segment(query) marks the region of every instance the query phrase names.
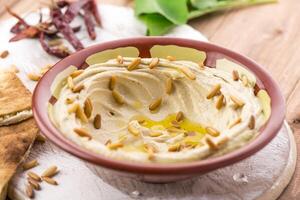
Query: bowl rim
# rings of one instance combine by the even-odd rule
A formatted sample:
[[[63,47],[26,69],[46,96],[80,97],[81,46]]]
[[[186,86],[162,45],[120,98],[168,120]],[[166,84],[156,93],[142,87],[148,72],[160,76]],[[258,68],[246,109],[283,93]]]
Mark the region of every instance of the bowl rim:
[[[157,174],[161,175],[180,174],[193,174],[206,172],[232,164],[246,158],[260,150],[272,140],[278,132],[282,126],[285,114],[285,101],[281,93],[278,85],[267,72],[254,61],[238,53],[211,43],[196,40],[168,37],[137,37],[106,42],[88,47],[69,56],[61,60],[52,67],[40,80],[34,89],[32,101],[33,109],[33,115],[38,126],[43,134],[56,145],[62,149],[82,159],[103,167],[112,169],[114,170],[138,174]],[[63,136],[55,126],[51,123],[47,113],[47,106],[45,100],[48,92],[49,94],[52,81],[59,71],[71,65],[67,64],[74,59],[78,59],[106,49],[112,49],[126,46],[145,45],[143,44],[154,45],[174,45],[199,49],[206,49],[206,52],[213,51],[223,54],[246,66],[257,78],[262,81],[264,86],[271,98],[271,115],[264,128],[255,139],[244,146],[231,152],[221,156],[192,162],[163,164],[159,163],[141,163],[115,159],[99,154],[84,149]]]

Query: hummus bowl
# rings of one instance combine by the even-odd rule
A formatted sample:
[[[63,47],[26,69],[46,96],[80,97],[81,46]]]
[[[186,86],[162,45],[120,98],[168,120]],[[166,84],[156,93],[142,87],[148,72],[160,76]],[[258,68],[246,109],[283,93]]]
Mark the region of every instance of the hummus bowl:
[[[136,38],[112,41],[93,46],[75,53],[59,62],[44,75],[37,85],[33,95],[33,112],[35,120],[43,133],[54,143],[68,152],[91,163],[140,180],[151,182],[170,182],[190,177],[232,164],[254,154],[270,142],[278,132],[282,125],[285,111],[283,98],[276,83],[262,68],[248,58],[213,44],[191,40],[175,38],[152,37],[147,38]]]

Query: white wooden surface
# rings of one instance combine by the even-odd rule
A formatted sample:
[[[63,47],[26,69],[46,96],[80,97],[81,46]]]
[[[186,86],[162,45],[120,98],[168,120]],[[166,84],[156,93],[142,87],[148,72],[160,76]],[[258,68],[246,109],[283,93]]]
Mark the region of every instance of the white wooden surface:
[[[125,178],[118,177],[112,173],[102,169],[99,170],[92,165],[84,162],[64,152],[49,142],[43,145],[35,145],[30,157],[38,159],[41,165],[33,170],[39,174],[50,165],[58,165],[62,171],[56,178],[60,185],[58,186],[50,186],[43,183],[41,191],[36,193],[36,199],[75,199],[132,199],[136,198],[145,199],[257,199],[259,196],[271,194],[275,196],[264,197],[263,199],[274,199],[287,183],[289,176],[282,176],[286,178],[280,181],[283,185],[275,182],[283,172],[287,174],[292,172],[295,164],[292,159],[289,165],[287,165],[289,158],[295,158],[295,154],[290,149],[290,139],[286,131],[282,131],[267,147],[254,156],[244,161],[232,166],[218,170],[194,179],[176,183],[159,185],[157,184],[147,184]],[[44,53],[36,40],[28,40],[8,45],[7,41],[10,36],[8,32],[8,28],[12,22],[4,22],[0,27],[2,35],[0,42],[3,46],[1,48],[9,49],[11,55],[6,60],[0,60],[0,66],[8,67],[12,64],[16,64],[21,71],[19,75],[24,82],[30,89],[34,88],[35,83],[28,81],[25,73],[37,71],[46,64],[51,64],[56,62],[56,60]],[[97,29],[98,35],[98,42],[127,37],[140,36],[144,35],[145,31],[145,27],[134,19],[132,10],[128,8],[124,8],[108,6],[101,6],[101,14],[104,22],[103,29]],[[10,194],[19,199],[25,199],[24,190],[24,182],[25,174],[20,171],[15,177],[10,188]],[[170,35],[174,36],[185,37],[202,40],[205,39],[200,33],[188,26],[181,26],[172,31]],[[79,35],[86,46],[91,44],[86,34]],[[32,51],[28,53],[28,48]],[[29,18],[33,20],[34,16]]]
[[[55,178],[58,182],[60,186],[52,186],[42,182],[41,191],[36,192],[35,199],[48,200],[64,200],[68,199],[77,200],[97,200],[101,199],[114,200],[144,199],[148,200],[155,199],[216,200],[251,200],[255,199],[266,200],[275,200],[280,194],[288,183],[294,171],[296,162],[296,148],[293,136],[286,123],[276,138],[262,150],[253,156],[236,164],[187,180],[174,183],[164,184],[150,184],[119,176],[107,170],[82,161],[62,151],[49,142],[42,144],[35,145],[34,149],[30,155],[30,159],[39,159],[40,165],[32,170],[40,175],[45,169],[51,165],[58,165],[60,169],[60,173]],[[12,199],[21,200],[29,200],[24,193],[24,187],[26,179],[26,174],[20,170],[14,178],[9,189],[9,194]]]

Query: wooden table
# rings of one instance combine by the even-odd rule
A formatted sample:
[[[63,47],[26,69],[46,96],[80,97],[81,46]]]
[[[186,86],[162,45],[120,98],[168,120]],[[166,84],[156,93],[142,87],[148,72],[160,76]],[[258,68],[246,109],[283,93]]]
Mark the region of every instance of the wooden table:
[[[280,85],[282,91],[286,99],[287,105],[287,111],[286,115],[288,122],[294,131],[299,153],[300,151],[300,70],[300,11],[300,0],[282,0],[279,3],[234,10],[206,16],[200,19],[193,20],[190,24],[197,29],[206,35],[211,42],[221,45],[248,56],[264,66]],[[21,13],[36,9],[44,5],[46,1],[28,0],[14,0],[8,1],[0,0],[0,5],[7,4],[11,4],[14,11]],[[300,165],[294,175],[293,179],[280,198],[282,200],[286,200],[300,199]],[[107,3],[125,6],[131,6],[132,2],[128,0],[102,0],[101,3]],[[1,5],[0,12],[0,20],[10,17],[5,12]],[[300,155],[298,155],[298,160],[300,163]]]

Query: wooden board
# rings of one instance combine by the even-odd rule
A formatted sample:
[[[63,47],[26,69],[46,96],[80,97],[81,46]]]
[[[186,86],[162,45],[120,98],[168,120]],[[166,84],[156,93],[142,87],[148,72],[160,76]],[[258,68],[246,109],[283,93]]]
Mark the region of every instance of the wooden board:
[[[18,0],[12,0],[8,1],[4,0],[0,0],[0,6],[1,4],[0,9],[0,16],[4,14],[6,11],[6,7],[4,6],[10,7],[14,5],[17,1]]]
[[[229,48],[249,56],[259,63],[264,65],[279,83],[287,101],[287,119],[294,131],[298,149],[300,149],[300,108],[299,104],[300,94],[300,54],[297,50],[300,43],[300,37],[298,37],[300,26],[300,0],[281,0],[278,4],[266,5],[238,10],[228,11],[222,13],[210,15],[198,20],[193,20],[190,24],[205,34],[212,42],[223,45]],[[291,183],[282,195],[281,199],[300,199],[300,190],[298,187],[300,184],[300,167],[298,167]],[[38,0],[22,0],[14,5],[13,9],[18,12],[23,13],[33,9],[37,9],[40,5]],[[110,3],[118,5],[132,5],[128,0],[101,0],[100,3]],[[4,19],[9,16],[6,14],[0,18]]]

